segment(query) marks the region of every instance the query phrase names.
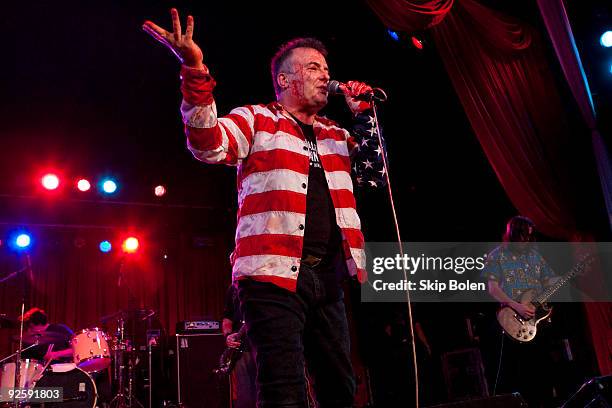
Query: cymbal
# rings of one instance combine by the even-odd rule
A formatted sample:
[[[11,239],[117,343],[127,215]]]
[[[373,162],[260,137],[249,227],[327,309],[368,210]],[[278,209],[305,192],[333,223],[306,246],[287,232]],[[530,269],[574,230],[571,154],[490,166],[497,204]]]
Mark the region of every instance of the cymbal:
[[[34,344],[38,342],[38,344],[46,344],[66,342],[70,340],[65,334],[56,332],[49,331],[45,331],[37,334],[23,334],[23,343],[28,344]],[[19,342],[19,335],[14,335],[11,339],[15,342]]]
[[[131,310],[120,310],[109,315],[103,316],[99,319],[101,323],[106,323],[109,321],[120,319],[136,319],[147,318],[153,316],[156,312],[152,309],[135,309]]]
[[[12,318],[11,318],[5,314],[0,314],[0,328],[13,328],[17,326],[17,320]]]

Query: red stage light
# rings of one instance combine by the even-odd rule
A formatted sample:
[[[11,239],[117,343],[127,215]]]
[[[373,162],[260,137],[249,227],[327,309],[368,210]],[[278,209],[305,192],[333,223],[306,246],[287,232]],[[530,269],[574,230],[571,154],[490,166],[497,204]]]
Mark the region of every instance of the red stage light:
[[[421,40],[414,36],[412,36],[411,39],[411,41],[414,47],[420,50],[421,50],[424,48],[423,43]]]
[[[60,183],[59,179],[57,175],[52,173],[47,173],[49,174],[46,174],[42,177],[41,182],[44,188],[48,190],[54,190],[58,188]]]
[[[90,190],[91,186],[90,182],[86,179],[79,179],[77,183],[77,189],[80,191],[85,192],[89,190]]]
[[[128,237],[130,238],[125,239],[122,245],[122,248],[125,253],[134,253],[138,250],[139,246],[139,242],[137,238],[133,237]]]

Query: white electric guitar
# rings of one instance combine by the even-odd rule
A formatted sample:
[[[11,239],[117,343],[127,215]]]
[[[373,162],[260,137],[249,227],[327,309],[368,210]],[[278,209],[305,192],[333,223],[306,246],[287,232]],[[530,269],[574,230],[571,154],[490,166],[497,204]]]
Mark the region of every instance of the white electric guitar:
[[[534,315],[531,319],[525,318],[509,306],[502,307],[497,313],[497,320],[507,335],[516,340],[522,342],[528,342],[534,339],[537,333],[537,326],[541,321],[549,318],[552,313],[552,307],[546,304],[547,300],[563,286],[576,276],[582,273],[585,269],[593,260],[593,256],[587,255],[586,257],[553,285],[547,288],[543,293],[536,297],[534,291],[530,290],[524,293],[520,299],[520,303],[525,304],[531,304],[535,307],[535,311]]]

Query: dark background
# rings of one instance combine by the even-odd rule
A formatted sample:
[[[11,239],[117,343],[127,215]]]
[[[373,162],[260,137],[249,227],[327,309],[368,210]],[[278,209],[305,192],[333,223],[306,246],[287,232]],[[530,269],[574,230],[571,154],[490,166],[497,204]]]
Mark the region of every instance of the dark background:
[[[181,282],[184,288],[164,297],[151,288],[136,300],[139,306],[163,309],[164,327],[171,333],[174,321],[199,316],[219,317],[224,288],[229,282],[229,260],[235,225],[235,169],[200,164],[187,151],[180,117],[179,66],[173,55],[139,28],[146,18],[170,29],[169,8],[178,7],[184,23],[187,13],[195,15],[195,39],[204,51],[205,60],[218,84],[215,92],[218,110],[222,115],[237,105],[269,102],[274,98],[268,62],[280,43],[297,36],[316,36],[328,45],[331,77],[341,81],[360,80],[387,90],[389,101],[379,109],[389,152],[391,175],[403,241],[499,241],[507,219],[516,213],[482,151],[427,32],[415,34],[424,41],[424,50],[415,49],[404,33],[402,42],[392,41],[382,24],[364,2],[318,1],[286,3],[247,2],[137,1],[36,1],[3,3],[0,26],[3,42],[0,69],[0,207],[2,274],[23,262],[4,245],[12,228],[25,225],[38,232],[36,267],[41,275],[69,264],[97,265],[98,299],[108,295],[105,286],[113,288],[119,259],[101,261],[92,245],[105,234],[117,238],[130,231],[140,233],[158,278],[173,282],[185,270],[199,265],[215,278]],[[612,24],[607,0],[568,1],[568,11],[597,107],[602,132],[608,141],[611,127],[612,53],[599,46],[599,35]],[[583,126],[550,48],[551,74],[557,78],[575,134],[572,140],[575,156],[570,164],[583,187],[579,226],[606,240],[609,229],[591,150],[589,132]],[[386,191],[359,192],[358,203],[367,241],[392,241],[396,239]],[[463,346],[461,333],[454,339],[439,326],[461,327],[464,315],[478,316],[479,311],[458,309],[420,312],[437,325],[438,338],[448,339],[444,349]],[[490,0],[486,4],[542,29],[542,24],[534,2]],[[79,175],[98,181],[104,174],[117,177],[120,192],[106,198],[94,191],[79,194],[71,183]],[[45,170],[59,171],[65,181],[60,191],[48,193],[41,190],[38,180]],[[20,297],[13,287],[0,288],[0,313],[16,314]],[[87,316],[108,314],[127,304],[118,298],[97,300],[96,306],[87,306]],[[78,313],[78,295],[71,313],[57,312],[54,317],[79,328],[93,323]],[[344,123],[349,117],[342,98],[333,98],[324,113]],[[168,266],[159,259],[165,254],[183,254],[191,248],[195,262],[181,260]],[[48,307],[59,302],[56,293],[35,293],[31,300]],[[585,353],[577,377],[592,373],[593,357]],[[168,195],[158,200],[151,191],[158,182],[166,184]],[[90,241],[86,255],[74,245],[76,237]],[[388,308],[381,306],[372,315],[390,316]],[[580,316],[580,311],[571,309],[566,316]],[[197,293],[202,287],[208,290],[201,300]]]
[[[395,197],[404,240],[497,240],[507,218],[515,213],[481,150],[427,33],[418,33],[426,45],[423,51],[416,50],[408,41],[395,42],[386,34],[386,29],[363,2],[321,2],[295,3],[296,11],[275,4],[188,2],[56,2],[37,1],[5,7],[0,20],[5,39],[0,81],[2,91],[0,169],[5,176],[0,182],[0,194],[40,194],[38,178],[45,169],[59,169],[65,177],[113,175],[119,179],[120,190],[114,200],[155,202],[151,187],[162,181],[169,189],[166,202],[223,208],[235,208],[234,169],[200,165],[186,152],[179,114],[178,63],[170,53],[139,29],[146,18],[170,29],[169,7],[177,6],[185,19],[187,12],[196,16],[195,40],[202,46],[207,63],[218,83],[216,91],[219,112],[223,113],[240,104],[267,102],[273,99],[268,60],[280,43],[295,36],[311,35],[320,38],[329,46],[331,76],[340,80],[358,79],[386,89],[390,99],[380,110],[388,144]],[[602,2],[583,1],[568,6],[599,110],[608,109],[611,77],[606,72],[612,59],[597,43],[608,16]],[[576,159],[585,176],[590,205],[581,224],[591,230],[605,222],[587,132],[576,136]],[[367,195],[360,201],[368,240],[391,240],[392,222],[384,192]],[[539,27],[541,21],[532,1],[511,2],[491,1],[490,5]],[[341,98],[333,99],[325,113],[338,120],[346,119],[346,109]],[[61,198],[76,197],[73,186],[65,186]],[[575,116],[575,108],[568,97],[568,112]],[[558,67],[554,65],[550,75],[558,75]]]

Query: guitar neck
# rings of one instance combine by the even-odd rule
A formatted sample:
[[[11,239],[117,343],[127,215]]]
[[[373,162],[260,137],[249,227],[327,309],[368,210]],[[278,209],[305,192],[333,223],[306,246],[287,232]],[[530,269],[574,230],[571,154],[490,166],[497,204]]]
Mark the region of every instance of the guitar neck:
[[[583,271],[585,267],[585,262],[582,262],[576,266],[562,277],[553,285],[549,287],[539,296],[534,301],[541,304],[544,303],[555,293],[562,287],[577,275]]]
[[[242,321],[242,325],[239,330],[237,336],[238,340],[241,341],[246,337],[247,327],[244,321]]]

